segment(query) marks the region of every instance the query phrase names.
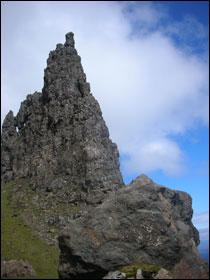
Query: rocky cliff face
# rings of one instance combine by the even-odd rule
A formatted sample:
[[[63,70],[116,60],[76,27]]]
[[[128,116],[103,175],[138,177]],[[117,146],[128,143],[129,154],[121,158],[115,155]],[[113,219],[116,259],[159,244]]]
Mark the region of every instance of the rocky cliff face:
[[[195,279],[204,277],[208,277],[208,265],[200,256],[196,247],[199,243],[199,237],[198,232],[191,222],[192,214],[191,198],[187,193],[172,190],[154,183],[147,176],[143,175],[136,179],[129,185],[112,194],[100,205],[87,214],[71,223],[59,237],[59,245],[61,250],[59,272],[60,278],[65,279],[99,279],[105,276],[109,271],[113,271],[121,269],[125,266],[137,263],[144,264],[155,264],[170,270],[176,279]]]
[[[107,192],[116,190],[124,184],[119,169],[118,153],[117,146],[109,138],[109,134],[108,129],[103,119],[101,110],[98,103],[90,92],[90,85],[86,81],[86,77],[83,71],[80,57],[74,47],[73,33],[66,34],[66,41],[64,45],[58,44],[55,51],[50,52],[44,77],[44,85],[42,93],[36,92],[32,95],[28,95],[25,101],[21,103],[20,110],[15,118],[11,110],[5,118],[2,130],[2,183],[4,184],[17,178],[25,178],[33,189],[46,194],[52,193],[59,195],[72,190],[77,190],[78,195],[75,200],[84,201],[88,204],[97,204],[102,200]]]
[[[1,181],[4,186],[10,190],[8,197],[16,212],[15,216],[20,215],[28,225],[32,228],[34,233],[51,245],[56,245],[56,236],[67,224],[68,226],[59,236],[59,245],[61,250],[59,272],[60,278],[79,279],[98,279],[104,277],[107,273],[136,263],[155,264],[170,270],[178,278],[193,278],[206,277],[208,269],[207,265],[200,257],[196,247],[199,243],[199,236],[191,221],[192,215],[191,199],[189,195],[183,192],[174,191],[154,183],[150,179],[143,175],[134,180],[131,184],[125,187],[120,173],[117,147],[109,138],[109,133],[105,123],[98,103],[92,95],[81,64],[81,60],[74,47],[73,33],[67,33],[65,45],[58,44],[55,51],[50,52],[44,76],[44,86],[41,93],[37,92],[28,96],[22,104],[16,117],[11,110],[7,115],[2,126],[2,144]]]

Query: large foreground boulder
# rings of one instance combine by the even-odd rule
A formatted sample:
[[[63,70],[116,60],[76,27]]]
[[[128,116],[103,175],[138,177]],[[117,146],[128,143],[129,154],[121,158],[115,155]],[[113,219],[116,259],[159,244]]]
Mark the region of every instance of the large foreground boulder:
[[[208,278],[208,265],[200,256],[197,249],[199,242],[199,235],[191,220],[193,214],[191,197],[186,193],[179,191],[172,190],[154,183],[147,176],[143,175],[136,179],[129,185],[122,188],[115,193],[110,195],[102,204],[94,208],[87,214],[72,222],[63,232],[59,237],[59,244],[61,252],[60,257],[59,274],[60,278],[79,279],[98,279],[102,278],[110,271],[118,270],[125,266],[136,263],[156,264],[166,269],[169,269],[177,279],[185,279]]]

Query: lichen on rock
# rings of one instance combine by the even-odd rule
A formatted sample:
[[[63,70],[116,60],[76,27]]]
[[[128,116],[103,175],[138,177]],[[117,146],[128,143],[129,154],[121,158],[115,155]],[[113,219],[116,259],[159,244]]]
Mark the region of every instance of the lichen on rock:
[[[154,265],[148,264],[137,263],[124,267],[117,271],[110,272],[102,279],[174,279],[174,278],[170,271],[166,270],[165,269],[153,264]]]

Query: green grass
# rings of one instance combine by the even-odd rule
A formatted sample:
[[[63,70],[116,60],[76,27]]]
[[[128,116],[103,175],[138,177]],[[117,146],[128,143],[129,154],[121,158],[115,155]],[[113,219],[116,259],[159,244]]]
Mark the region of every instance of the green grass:
[[[38,276],[30,277],[25,277],[25,279],[54,279],[58,279],[58,267],[59,251],[54,248],[49,246],[43,241],[36,237],[33,233],[31,228],[25,224],[23,220],[19,216],[15,216],[17,213],[17,209],[11,204],[12,198],[12,188],[14,187],[15,181],[13,181],[5,185],[2,189],[1,202],[1,250],[2,258],[6,260],[15,259],[24,259],[28,261],[32,266],[36,272]],[[23,277],[16,277],[15,279],[24,279]]]

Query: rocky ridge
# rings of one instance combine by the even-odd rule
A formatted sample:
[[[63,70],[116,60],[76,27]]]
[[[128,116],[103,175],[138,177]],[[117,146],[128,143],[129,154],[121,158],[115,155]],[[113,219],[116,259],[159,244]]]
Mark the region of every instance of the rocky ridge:
[[[119,154],[116,145],[109,138],[108,129],[103,119],[100,107],[92,94],[81,64],[81,60],[74,46],[73,32],[66,34],[66,42],[62,44],[57,44],[56,49],[50,53],[44,75],[44,86],[42,92],[36,92],[27,96],[16,117],[11,110],[5,118],[2,129],[2,144],[1,179],[2,185],[10,185],[11,191],[9,198],[16,211],[37,234],[41,238],[50,245],[57,245],[57,234],[61,252],[60,257],[59,274],[60,278],[77,279],[97,279],[102,278],[111,271],[120,271],[124,267],[137,263],[152,265],[156,264],[164,269],[170,270],[177,279],[208,278],[208,266],[198,253],[199,236],[198,232],[191,222],[193,212],[191,197],[186,193],[173,190],[156,184],[146,176],[142,175],[132,181],[130,185],[124,186],[119,167]]]
[[[26,200],[22,194],[26,193],[26,187],[34,192],[30,195],[30,204],[41,212],[44,221],[50,226],[57,225],[61,228],[65,226],[69,220],[80,214],[78,212],[85,210],[102,202],[107,193],[114,191],[124,185],[119,168],[119,153],[116,145],[109,138],[109,131],[103,119],[100,107],[90,91],[90,86],[86,79],[81,63],[81,59],[74,46],[73,32],[66,34],[66,44],[57,44],[56,49],[50,52],[46,68],[44,72],[44,86],[42,92],[27,95],[26,100],[22,102],[18,113],[16,117],[11,110],[7,115],[2,126],[2,144],[1,181],[3,185],[15,179],[19,185],[15,195],[20,197],[24,206]]]

